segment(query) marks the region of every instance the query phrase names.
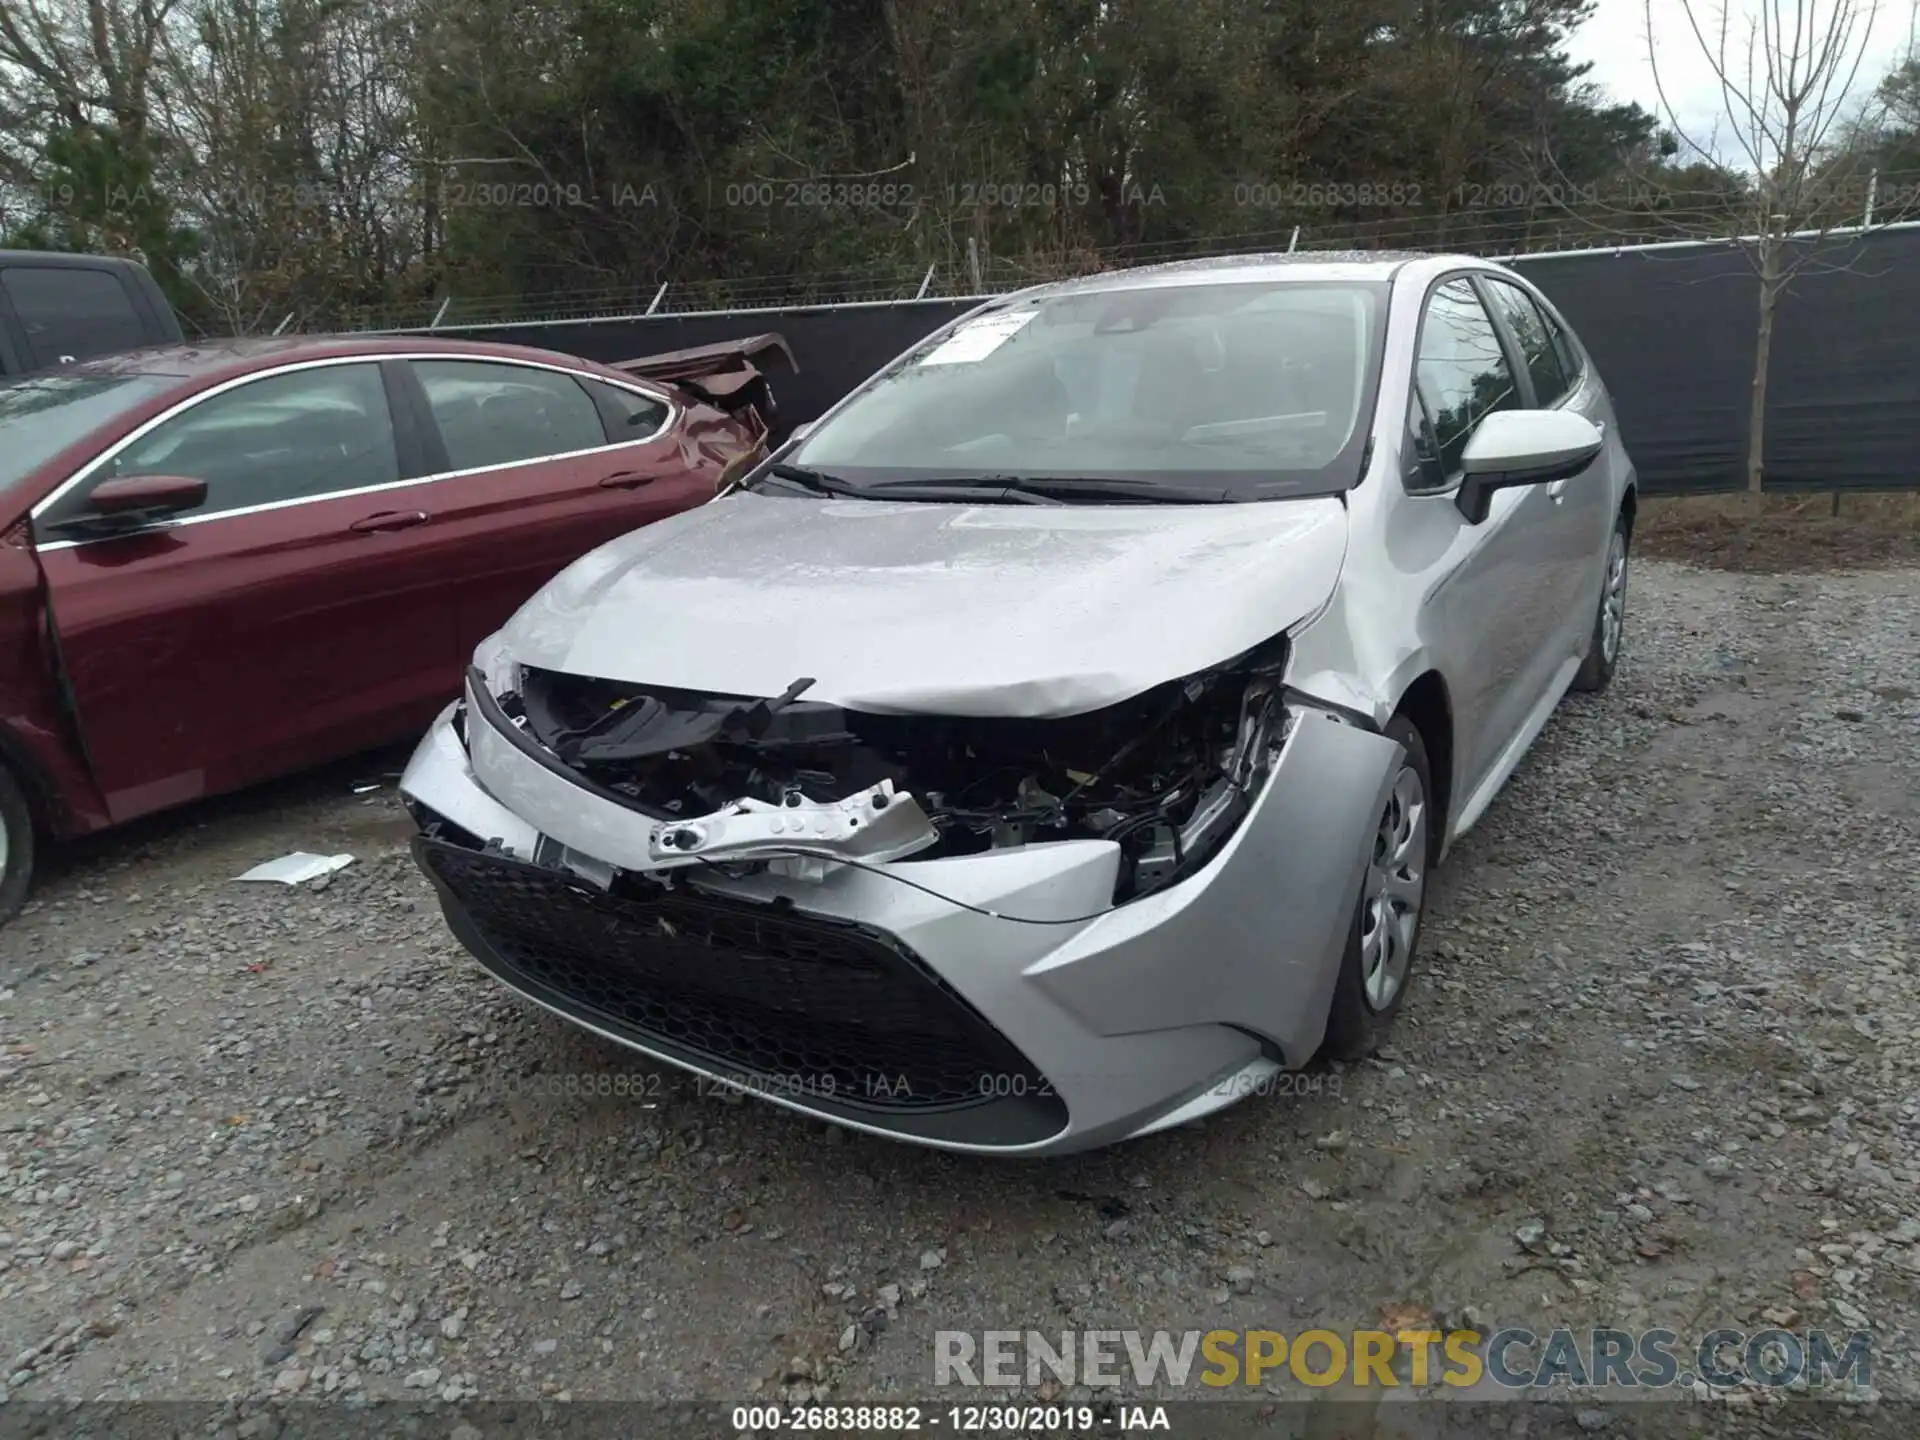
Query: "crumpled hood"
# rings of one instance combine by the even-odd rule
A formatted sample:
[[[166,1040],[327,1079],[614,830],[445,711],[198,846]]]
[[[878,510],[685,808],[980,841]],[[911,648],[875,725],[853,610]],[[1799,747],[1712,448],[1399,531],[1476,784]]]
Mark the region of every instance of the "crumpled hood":
[[[1320,610],[1332,592],[1346,549],[1346,514],[1338,497],[1211,505],[979,505],[783,497],[740,492],[646,527],[600,548],[573,564],[525,605],[500,635],[506,657],[536,667],[650,685],[746,696],[775,696],[804,676],[816,680],[804,698],[870,712],[1041,717],[1093,710],[1231,658]]]

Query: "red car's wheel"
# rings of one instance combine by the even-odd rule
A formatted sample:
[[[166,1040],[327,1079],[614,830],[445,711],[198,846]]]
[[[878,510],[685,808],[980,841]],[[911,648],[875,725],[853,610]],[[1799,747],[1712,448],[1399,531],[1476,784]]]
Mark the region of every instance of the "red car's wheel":
[[[0,924],[11,918],[25,900],[33,869],[35,838],[31,812],[24,794],[14,776],[4,765],[0,765]]]

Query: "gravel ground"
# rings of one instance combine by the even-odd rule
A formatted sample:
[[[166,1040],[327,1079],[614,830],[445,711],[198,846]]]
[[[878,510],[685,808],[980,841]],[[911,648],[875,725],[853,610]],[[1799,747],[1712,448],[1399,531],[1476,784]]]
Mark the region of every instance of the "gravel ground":
[[[1920,900],[1920,571],[1753,577],[1647,562],[1637,569],[1626,660],[1610,694],[1570,699],[1492,811],[1436,880],[1416,991],[1386,1053],[1191,1127],[1099,1154],[1046,1162],[990,1162],[933,1154],[820,1127],[759,1103],[724,1103],[514,1001],[462,958],[404,852],[409,827],[389,788],[357,796],[338,769],[140,826],[73,855],[0,941],[0,1397],[259,1400],[265,1397],[689,1398],[927,1396],[935,1329],[1368,1326],[1421,1313],[1469,1325],[1872,1328],[1873,1391],[1854,1390],[1855,1416],[1920,1397]],[[245,866],[294,848],[356,853],[352,868],[299,892],[230,883]],[[1712,1409],[1718,1425],[1770,1410],[1744,1389]]]

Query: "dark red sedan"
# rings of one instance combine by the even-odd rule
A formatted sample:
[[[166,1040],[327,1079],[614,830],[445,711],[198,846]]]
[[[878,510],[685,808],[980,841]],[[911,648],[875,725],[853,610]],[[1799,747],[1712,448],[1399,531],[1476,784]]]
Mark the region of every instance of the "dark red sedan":
[[[712,497],[725,469],[760,446],[772,413],[754,359],[785,348],[773,337],[610,367],[540,350],[449,340],[346,338],[226,341],[136,352],[0,385],[0,921],[17,909],[27,889],[36,837],[67,838],[418,732],[453,694],[476,645],[563,566],[605,541]]]

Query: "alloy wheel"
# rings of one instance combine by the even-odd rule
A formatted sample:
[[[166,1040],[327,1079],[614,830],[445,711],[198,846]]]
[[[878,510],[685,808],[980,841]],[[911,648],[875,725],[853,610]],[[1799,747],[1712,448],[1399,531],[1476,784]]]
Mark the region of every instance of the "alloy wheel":
[[[1427,853],[1427,802],[1421,777],[1412,766],[1402,764],[1382,814],[1365,877],[1361,926],[1361,976],[1367,1004],[1377,1013],[1389,1007],[1401,991],[1410,968],[1422,907]]]
[[[1609,666],[1617,659],[1623,632],[1627,577],[1627,548],[1624,534],[1616,529],[1609,548],[1605,587],[1602,599],[1601,636],[1602,656]]]

